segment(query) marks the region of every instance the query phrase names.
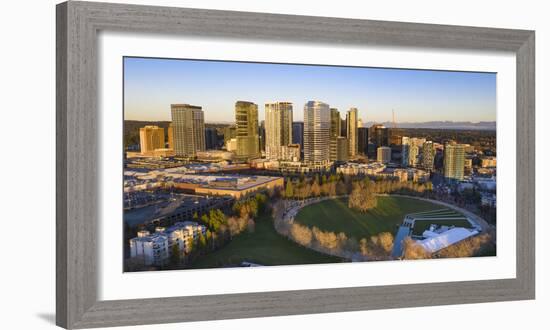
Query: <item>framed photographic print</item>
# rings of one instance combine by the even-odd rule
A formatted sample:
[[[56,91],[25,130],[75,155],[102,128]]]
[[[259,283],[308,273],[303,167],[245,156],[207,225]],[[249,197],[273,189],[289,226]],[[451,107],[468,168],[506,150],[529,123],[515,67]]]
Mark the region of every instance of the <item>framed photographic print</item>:
[[[535,286],[534,243],[534,31],[530,31],[128,5],[70,1],[57,5],[57,324],[66,328],[128,325],[483,302],[534,299]]]

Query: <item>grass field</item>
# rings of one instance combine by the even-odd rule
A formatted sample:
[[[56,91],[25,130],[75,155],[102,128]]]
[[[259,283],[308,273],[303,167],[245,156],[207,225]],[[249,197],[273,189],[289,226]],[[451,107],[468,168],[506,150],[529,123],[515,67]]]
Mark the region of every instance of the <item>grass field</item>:
[[[311,205],[304,207],[298,214],[295,219],[296,222],[312,227],[315,226],[324,231],[343,232],[349,237],[354,237],[358,239],[378,234],[382,232],[388,232],[395,234],[397,226],[401,224],[405,215],[411,213],[434,210],[444,209],[446,207],[425,201],[396,196],[379,196],[376,208],[364,213],[359,212],[348,207],[348,198],[334,199]]]
[[[256,221],[256,227],[253,233],[244,232],[235,238],[228,244],[219,250],[204,256],[198,258],[191,266],[191,268],[212,268],[233,265],[238,265],[240,262],[245,261],[266,265],[283,265],[306,264],[328,263],[341,262],[340,258],[325,255],[303,247],[278,234],[273,227],[272,219],[268,216],[263,216]]]

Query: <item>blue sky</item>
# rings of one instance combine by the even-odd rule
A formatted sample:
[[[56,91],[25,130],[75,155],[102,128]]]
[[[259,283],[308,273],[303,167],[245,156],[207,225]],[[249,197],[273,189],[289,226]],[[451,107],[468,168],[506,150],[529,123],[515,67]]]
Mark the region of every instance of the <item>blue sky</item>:
[[[203,107],[206,122],[234,122],[234,105],[237,100],[250,101],[259,104],[259,118],[264,119],[264,103],[272,101],[289,101],[294,103],[294,121],[303,120],[303,105],[310,100],[320,100],[340,110],[342,118],[350,107],[358,107],[360,117],[364,122],[375,121],[390,121],[394,109],[397,122],[447,121],[496,121],[496,73],[485,73],[346,67],[212,61],[142,58],[125,58],[124,60],[124,109],[125,119],[136,120],[170,120],[170,103],[187,103]]]

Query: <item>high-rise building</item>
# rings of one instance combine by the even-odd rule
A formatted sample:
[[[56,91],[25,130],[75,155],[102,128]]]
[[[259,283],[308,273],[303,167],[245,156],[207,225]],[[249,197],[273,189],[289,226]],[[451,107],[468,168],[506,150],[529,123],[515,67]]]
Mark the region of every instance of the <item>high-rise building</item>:
[[[292,144],[299,144],[302,150],[303,150],[303,139],[304,123],[302,122],[293,122],[292,125]]]
[[[173,130],[174,148],[173,147],[176,156],[190,157],[195,157],[197,151],[202,151],[206,150],[205,141],[204,113],[202,107],[186,104],[171,104],[171,114]]]
[[[358,151],[358,140],[357,136],[358,120],[358,112],[357,108],[351,108],[347,113],[346,119],[347,129],[347,137],[349,145],[349,154],[350,158],[356,158]]]
[[[384,147],[378,147],[377,150],[377,160],[378,162],[386,164],[390,162],[391,160],[391,149],[392,148],[383,146]]]
[[[218,147],[218,136],[217,129],[212,127],[209,127],[205,129],[205,141],[206,149],[210,150],[219,148]]]
[[[347,137],[347,123],[346,118],[342,119],[341,117],[341,124],[340,122],[341,131],[340,136],[345,137]]]
[[[368,128],[366,127],[358,127],[357,135],[358,145],[358,153],[366,155],[368,151]]]
[[[357,122],[357,126],[358,128],[362,128],[363,127],[363,123],[361,118],[359,118]]]
[[[157,126],[146,126],[141,128],[140,129],[140,149],[142,154],[152,154],[155,149],[160,149],[165,148],[165,142],[164,129]]]
[[[235,138],[236,138],[236,129],[235,125],[231,125],[223,128],[223,134],[224,144],[226,144],[228,140]]]
[[[465,156],[464,145],[453,143],[449,143],[445,145],[444,152],[444,177],[448,179],[462,180],[464,177],[464,170]]]
[[[236,131],[237,150],[236,154],[239,159],[244,160],[249,160],[260,156],[259,147],[258,122],[258,106],[251,102],[241,101],[237,101],[235,105]]]
[[[341,133],[341,119],[339,111],[335,108],[330,108],[330,123],[329,152],[329,161],[336,161],[338,156],[337,143],[337,139]]]
[[[404,136],[402,139],[402,144],[401,148],[402,152],[402,166],[410,166],[415,167],[420,164],[420,160],[422,156],[422,148],[427,139],[423,138],[412,138]]]
[[[420,154],[420,147],[415,138],[412,138],[409,146],[409,150],[408,165],[414,167],[418,165],[418,162]]]
[[[259,146],[260,152],[265,152],[266,148],[266,135],[265,120],[261,120],[260,123],[258,130],[259,138]]]
[[[337,153],[335,161],[340,162],[345,162],[349,160],[349,150],[348,141],[349,141],[346,137],[342,137],[340,136],[336,138],[336,147]]]
[[[422,146],[421,165],[422,168],[432,171],[434,168],[435,149],[432,141],[425,141]]]
[[[167,131],[168,139],[168,148],[173,150],[174,148],[174,138],[173,125],[171,122],[168,127],[168,133]]]
[[[379,124],[375,124],[370,127],[368,134],[371,142],[372,143],[377,147],[384,146],[389,146],[389,129],[384,126],[384,125]]]
[[[269,159],[276,160],[283,159],[283,152],[282,147],[292,144],[292,129],[293,107],[291,102],[276,102],[274,103],[265,103],[265,144],[266,158]]]
[[[405,167],[409,165],[409,157],[410,141],[409,137],[403,135],[401,145],[402,146],[401,157],[402,157],[401,160],[402,166],[406,166]]]
[[[327,165],[329,161],[329,144],[330,126],[330,112],[328,104],[318,101],[308,101],[304,107],[304,161],[309,164],[314,165]]]

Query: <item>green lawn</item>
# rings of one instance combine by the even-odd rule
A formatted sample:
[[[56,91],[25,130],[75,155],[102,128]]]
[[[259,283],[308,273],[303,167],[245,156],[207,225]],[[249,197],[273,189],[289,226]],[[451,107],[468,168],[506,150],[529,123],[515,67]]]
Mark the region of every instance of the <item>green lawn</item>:
[[[327,263],[342,262],[340,258],[325,255],[305,248],[295,243],[280,235],[275,230],[270,216],[264,216],[256,221],[256,227],[254,233],[243,232],[224,247],[219,250],[204,256],[199,257],[191,266],[191,268],[213,268],[233,265],[237,265],[242,261],[247,261],[264,265],[283,265],[306,264]]]
[[[364,213],[348,208],[348,198],[334,199],[325,201],[307,206],[300,211],[295,219],[296,222],[312,227],[315,226],[323,231],[343,232],[349,237],[354,237],[359,240],[359,239],[376,235],[382,232],[388,232],[395,234],[397,226],[401,224],[405,215],[411,213],[434,210],[444,209],[446,207],[425,201],[396,196],[378,196],[378,202],[376,208]]]

